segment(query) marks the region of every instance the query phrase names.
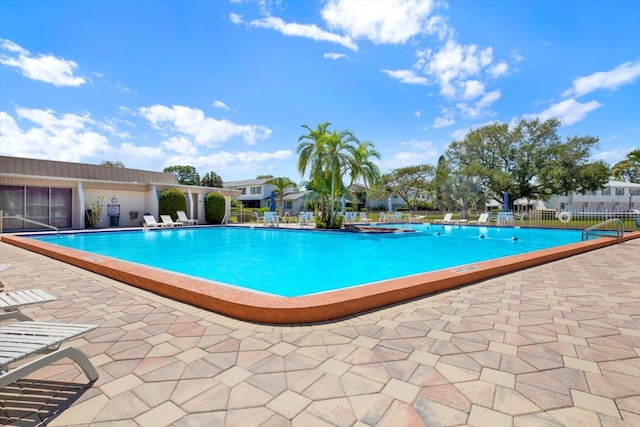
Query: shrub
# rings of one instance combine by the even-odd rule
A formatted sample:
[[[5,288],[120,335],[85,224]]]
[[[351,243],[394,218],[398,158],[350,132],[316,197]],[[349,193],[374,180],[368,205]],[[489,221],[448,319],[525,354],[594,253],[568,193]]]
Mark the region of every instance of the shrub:
[[[218,224],[222,223],[225,213],[225,200],[224,196],[216,192],[212,192],[206,195],[205,202],[205,219],[207,223]]]
[[[160,215],[170,215],[173,221],[177,221],[177,211],[181,210],[186,212],[187,206],[186,197],[184,193],[177,189],[167,189],[161,193],[159,204],[159,209]]]

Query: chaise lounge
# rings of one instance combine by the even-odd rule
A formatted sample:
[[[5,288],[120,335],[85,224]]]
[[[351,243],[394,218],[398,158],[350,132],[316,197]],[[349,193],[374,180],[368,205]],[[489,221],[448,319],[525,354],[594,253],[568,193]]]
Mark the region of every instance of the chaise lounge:
[[[0,327],[0,389],[44,367],[64,358],[70,358],[79,366],[91,382],[95,381],[98,377],[98,373],[85,355],[75,348],[69,347],[58,348],[59,345],[65,341],[75,338],[97,327],[97,325],[70,324],[26,321],[22,321]],[[44,352],[48,352],[25,364],[12,368],[8,367],[23,359]]]

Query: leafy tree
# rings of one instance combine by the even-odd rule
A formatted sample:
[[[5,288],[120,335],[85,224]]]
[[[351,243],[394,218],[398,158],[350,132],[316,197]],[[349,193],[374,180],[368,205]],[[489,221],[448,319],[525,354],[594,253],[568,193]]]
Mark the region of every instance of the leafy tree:
[[[434,177],[435,171],[434,167],[427,164],[411,166],[396,169],[383,176],[382,180],[386,185],[390,192],[402,198],[408,206],[410,211],[415,209],[415,196],[417,192],[424,191],[429,191],[432,185],[432,181]]]
[[[628,153],[625,159],[615,164],[612,169],[613,177],[617,180],[635,183],[640,183],[640,149],[635,149]]]
[[[164,168],[163,172],[170,173],[174,174],[179,183],[183,185],[200,185],[200,177],[196,170],[194,166],[185,166],[177,165],[175,166],[171,166]]]
[[[273,178],[266,181],[266,184],[273,185],[276,187],[275,193],[278,197],[281,207],[281,213],[284,213],[284,194],[288,188],[293,188],[297,190],[297,184],[289,178],[278,177],[280,178]]]
[[[587,191],[594,188],[599,188],[607,182],[602,175],[605,165],[600,162],[589,163],[590,151],[597,146],[598,139],[590,136],[582,137],[575,136],[562,143],[557,133],[561,122],[554,118],[543,121],[536,119],[527,120],[523,119],[511,129],[508,124],[496,122],[471,131],[460,141],[453,141],[446,153],[449,163],[457,167],[459,173],[469,176],[479,176],[497,201],[504,203],[504,191],[510,194],[510,208],[516,199],[522,198],[546,200],[553,195],[571,191]]]
[[[482,180],[478,177],[469,177],[459,174],[455,174],[447,179],[444,184],[442,193],[444,206],[451,209],[460,209],[463,218],[468,218],[467,213],[468,209],[477,209],[485,205],[486,201],[485,189],[482,184]]]
[[[105,166],[107,166],[119,168],[126,168],[125,164],[123,162],[119,161],[115,161],[103,160],[100,164],[100,165]]]
[[[217,175],[214,171],[212,171],[208,173],[201,179],[200,184],[201,186],[214,187],[222,187],[223,185],[223,181],[221,177]]]
[[[336,228],[337,200],[345,191],[343,178],[347,173],[353,181],[359,177],[368,180],[378,179],[375,175],[375,169],[371,169],[370,157],[377,154],[371,142],[361,143],[351,131],[347,130],[340,132],[327,130],[332,123],[326,122],[318,125],[317,129],[312,129],[306,125],[301,126],[308,130],[308,134],[300,136],[297,151],[299,155],[298,169],[303,176],[309,167],[310,179],[310,186],[328,203],[328,210],[323,201],[323,218],[321,222],[331,228]]]
[[[269,174],[265,174],[263,175],[259,175],[255,178],[258,179],[270,179],[274,178],[274,176]]]
[[[448,179],[450,175],[450,171],[445,156],[441,155],[439,158],[435,174],[435,178],[433,184],[435,190],[436,204],[441,207],[444,206],[444,197],[443,188]]]

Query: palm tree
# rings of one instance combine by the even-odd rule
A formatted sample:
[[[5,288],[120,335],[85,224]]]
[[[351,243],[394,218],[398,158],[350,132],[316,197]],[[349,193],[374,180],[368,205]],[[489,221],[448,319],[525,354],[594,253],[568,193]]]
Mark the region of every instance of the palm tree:
[[[640,183],[640,149],[635,149],[628,153],[625,159],[615,164],[612,169],[612,172],[615,179],[635,183]]]
[[[477,208],[486,202],[485,190],[482,184],[482,180],[478,177],[469,177],[457,174],[452,176],[445,182],[443,192],[445,204],[453,208],[460,208],[462,218],[467,218],[467,212],[468,208]]]
[[[297,190],[297,184],[290,179],[285,177],[279,177],[277,178],[272,178],[265,182],[267,184],[272,185],[276,187],[275,193],[278,197],[280,204],[282,208],[281,215],[284,214],[284,195],[287,189],[292,187]]]
[[[300,137],[297,152],[299,154],[298,169],[303,176],[309,166],[310,178],[315,188],[328,190],[328,198],[329,206],[328,217],[330,227],[335,227],[336,209],[336,201],[343,193],[344,185],[342,178],[347,172],[353,176],[355,165],[366,164],[368,158],[364,159],[357,153],[359,141],[351,131],[347,130],[340,132],[335,131],[331,133],[327,130],[332,123],[325,122],[318,125],[317,129],[312,129],[306,125],[301,126],[310,132]],[[367,143],[361,151],[365,154],[378,153],[372,149],[373,144]],[[323,207],[323,213],[327,215],[326,207]],[[363,172],[358,171],[356,177]]]

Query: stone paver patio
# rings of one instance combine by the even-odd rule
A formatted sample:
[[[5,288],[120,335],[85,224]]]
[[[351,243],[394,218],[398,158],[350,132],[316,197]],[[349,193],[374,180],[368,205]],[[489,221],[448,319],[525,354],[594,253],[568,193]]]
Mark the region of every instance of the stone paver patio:
[[[325,324],[284,327],[241,322],[149,293],[0,242],[0,264],[11,264],[0,276],[8,289],[42,288],[59,297],[57,301],[21,310],[36,320],[100,324],[99,328],[68,344],[87,354],[101,375],[91,386],[75,365],[65,360],[41,370],[27,378],[0,390],[0,425],[174,426],[460,426],[640,426],[640,238],[629,242],[340,321]]]

